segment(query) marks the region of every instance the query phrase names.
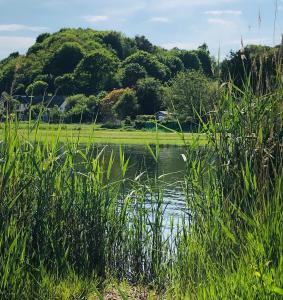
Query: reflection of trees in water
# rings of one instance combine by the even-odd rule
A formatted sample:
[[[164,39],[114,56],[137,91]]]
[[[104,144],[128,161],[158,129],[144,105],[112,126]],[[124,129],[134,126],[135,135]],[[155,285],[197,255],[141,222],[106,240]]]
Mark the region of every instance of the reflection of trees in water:
[[[125,157],[125,161],[129,159],[129,162],[125,178],[130,179],[126,181],[124,188],[131,189],[131,181],[139,175],[143,173],[139,180],[140,184],[145,184],[150,185],[153,191],[157,192],[159,189],[163,191],[164,205],[166,205],[166,217],[169,221],[171,215],[178,215],[183,207],[185,206],[185,196],[180,183],[183,181],[186,167],[181,155],[185,150],[184,148],[177,146],[160,146],[160,150],[158,163],[157,164],[145,145],[123,145],[122,149]],[[100,161],[102,169],[106,172],[112,152],[114,160],[111,172],[110,182],[115,182],[121,180],[120,151],[120,145],[93,145],[87,156],[90,163],[94,157],[95,159],[99,153],[100,155]],[[78,154],[75,161],[76,169],[77,170],[83,173],[88,169],[89,171],[89,166],[86,166],[87,162]],[[155,177],[159,177],[158,182],[154,181]],[[152,199],[149,195],[149,201],[152,205]],[[156,146],[151,146],[154,153]]]
[[[124,145],[122,148],[126,161],[129,159],[128,169],[127,167],[126,178],[133,179],[138,175],[145,171],[145,178],[154,179],[155,175],[159,176],[164,175],[161,179],[169,184],[178,181],[182,181],[186,167],[181,155],[185,150],[184,148],[177,146],[160,146],[160,150],[158,163],[157,164],[145,145]],[[112,151],[114,159],[111,174],[111,180],[115,181],[121,179],[120,154],[120,145],[95,145],[87,152],[88,161],[90,162],[100,154],[100,161],[103,169],[107,170]],[[89,163],[84,160],[80,154],[77,154],[75,160],[76,170],[83,172],[87,169],[90,169],[85,165]],[[66,149],[62,143],[62,147],[58,151],[58,155],[62,155]],[[151,146],[154,153],[156,146]],[[82,151],[85,152],[84,147],[82,144]]]

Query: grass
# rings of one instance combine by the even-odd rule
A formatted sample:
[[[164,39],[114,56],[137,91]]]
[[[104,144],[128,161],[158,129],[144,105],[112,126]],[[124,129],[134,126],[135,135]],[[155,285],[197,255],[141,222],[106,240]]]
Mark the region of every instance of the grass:
[[[180,220],[172,219],[165,230],[163,190],[159,186],[158,161],[158,145],[150,149],[156,163],[156,175],[154,180],[143,183],[137,178],[129,181],[125,176],[128,163],[121,149],[119,158],[120,176],[114,183],[110,181],[113,163],[113,156],[106,160],[103,150],[99,153],[94,152],[91,139],[81,148],[79,136],[75,144],[67,138],[62,146],[61,132],[48,138],[40,138],[40,122],[22,130],[21,124],[7,121],[2,130],[0,155],[0,299],[103,299],[107,297],[126,299],[142,299],[144,290],[148,299],[240,299],[282,299],[283,291],[283,150],[282,146],[283,134],[282,102],[283,88],[280,72],[277,88],[264,95],[254,94],[248,82],[241,92],[231,81],[227,87],[222,86],[221,97],[218,101],[216,114],[207,124],[203,124],[202,131],[209,143],[200,148],[196,142],[184,149],[184,163],[187,169],[183,184],[186,200],[186,212]],[[77,159],[85,165],[84,172],[77,166]]]
[[[183,145],[192,143],[196,141],[201,145],[207,144],[207,139],[205,134],[191,133],[184,133],[184,134],[169,132],[168,133],[162,132],[158,132],[158,134],[154,131],[145,131],[133,130],[135,131],[115,130],[102,129],[97,125],[73,124],[63,124],[59,125],[53,124],[40,124],[36,136],[37,140],[43,142],[47,140],[50,141],[54,138],[60,137],[59,138],[61,142],[67,142],[65,141],[75,142],[79,139],[80,143],[118,144],[155,144],[157,143],[161,145]],[[24,138],[33,140],[35,137],[35,130],[30,135],[29,131],[29,127],[28,123],[19,123],[18,133]],[[3,123],[1,127],[3,128]]]

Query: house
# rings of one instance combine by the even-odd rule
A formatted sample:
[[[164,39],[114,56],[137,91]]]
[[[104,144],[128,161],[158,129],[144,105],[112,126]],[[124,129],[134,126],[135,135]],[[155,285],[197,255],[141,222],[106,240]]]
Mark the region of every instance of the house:
[[[28,111],[31,106],[41,104],[45,106],[47,110],[49,110],[55,106],[57,105],[58,106],[60,111],[63,112],[65,111],[66,103],[66,96],[34,96],[20,95],[16,95],[12,97],[19,102],[19,106],[16,110],[17,115],[18,114],[19,119],[23,120],[28,117]],[[43,117],[43,121],[47,120],[47,118],[45,114]]]
[[[156,120],[158,121],[162,121],[167,118],[171,116],[172,114],[167,111],[159,111],[154,115],[156,116]]]

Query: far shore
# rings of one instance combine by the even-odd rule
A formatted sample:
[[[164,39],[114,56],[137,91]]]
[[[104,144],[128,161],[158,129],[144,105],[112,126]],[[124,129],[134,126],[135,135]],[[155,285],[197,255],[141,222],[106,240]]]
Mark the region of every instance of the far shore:
[[[102,126],[95,124],[55,124],[41,123],[37,131],[32,126],[30,131],[28,122],[21,122],[19,126],[18,134],[23,138],[29,140],[46,141],[51,141],[54,139],[59,138],[60,141],[65,142],[93,143],[104,144],[145,144],[174,145],[183,146],[195,143],[199,145],[203,145],[207,144],[207,138],[205,134],[193,133],[185,133],[157,131],[151,131],[119,129],[105,129],[100,127]],[[0,140],[3,132],[1,129],[4,126],[3,122],[0,126]]]

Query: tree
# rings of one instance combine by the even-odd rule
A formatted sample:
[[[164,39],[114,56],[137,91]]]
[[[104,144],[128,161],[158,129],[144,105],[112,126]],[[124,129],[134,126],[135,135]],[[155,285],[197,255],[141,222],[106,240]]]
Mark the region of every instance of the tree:
[[[131,87],[135,86],[138,80],[146,77],[147,75],[147,73],[144,67],[143,67],[137,63],[131,63],[127,65],[126,65],[122,71],[121,81],[123,86],[126,87]]]
[[[14,92],[13,94],[16,95],[21,95],[25,94],[25,89],[26,91],[25,85],[20,83],[21,84],[19,84],[15,87]]]
[[[72,95],[76,90],[73,74],[65,74],[62,76],[60,76],[56,78],[54,82],[55,86],[58,90],[58,94],[65,95]]]
[[[210,54],[208,46],[206,43],[204,43],[198,47],[198,50],[202,50],[208,53],[209,54]]]
[[[148,52],[149,53],[153,53],[155,49],[154,48],[153,44],[147,39],[146,38],[145,36],[137,36],[139,35],[135,36],[135,41],[138,49],[142,51]]]
[[[104,98],[100,100],[101,113],[103,120],[107,120],[112,119],[115,117],[113,108],[118,101],[121,96],[129,90],[131,89],[127,88],[124,88],[126,89],[121,88],[123,89],[115,89],[110,92],[106,94]]]
[[[206,50],[200,49],[196,52],[199,59],[200,60],[202,69],[205,75],[209,76],[207,77],[211,77],[213,76],[212,63],[209,52],[210,51]]]
[[[50,33],[43,33],[39,35],[36,40],[36,43],[41,43],[46,39],[49,37],[50,37]]]
[[[228,81],[232,79],[235,85],[242,89],[248,80],[255,93],[264,93],[268,90],[274,88],[276,81],[276,66],[283,66],[283,57],[280,62],[280,51],[279,47],[273,47],[250,45],[239,51],[230,53],[230,57],[222,62],[221,67],[221,76],[223,81]]]
[[[81,47],[78,43],[71,42],[67,42],[62,45],[60,49],[56,51],[52,58],[50,60],[46,65],[44,69],[45,73],[50,73],[57,76],[60,75],[73,72],[78,63],[80,62],[84,55],[83,51]]]
[[[101,119],[100,108],[100,102],[98,98],[96,96],[92,95],[88,97],[87,102],[87,111],[88,115],[87,117],[88,121],[92,121],[99,120]]]
[[[180,58],[183,63],[185,69],[188,70],[197,70],[195,71],[201,70],[202,67],[201,64],[200,60],[198,56],[195,52],[191,51],[183,50],[178,50],[174,53]]]
[[[74,73],[74,77],[78,85],[82,92],[89,95],[98,93],[103,90],[110,90],[113,86],[113,79],[118,67],[118,59],[112,54],[108,51],[102,50],[98,50],[91,53],[81,60]]]
[[[120,119],[125,119],[126,117],[130,117],[132,118],[136,116],[138,111],[138,100],[134,91],[129,89],[123,94],[119,97],[117,102],[114,104],[113,109]]]
[[[123,62],[123,66],[133,63],[139,64],[140,66],[144,67],[149,76],[153,77],[161,81],[166,80],[169,70],[164,64],[160,63],[156,57],[144,51],[139,51],[134,54],[130,56]]]
[[[176,75],[177,73],[184,70],[184,65],[182,61],[179,57],[172,55],[160,55],[159,58],[160,62],[167,66],[169,69],[171,73],[171,77],[177,76]]]
[[[63,114],[60,109],[57,105],[53,106],[49,111],[49,122],[54,123],[59,123],[62,117],[62,113]]]
[[[150,115],[155,113],[160,109],[162,101],[161,100],[161,85],[160,81],[157,80],[149,77],[149,78],[142,79],[138,81],[136,90],[136,94],[138,99],[138,103],[140,107],[140,110],[141,114]]]
[[[48,88],[48,84],[46,82],[42,81],[35,81],[35,82],[29,85],[26,90],[26,94],[30,96],[41,96],[45,94]]]
[[[13,86],[16,80],[17,60],[18,59],[9,59],[7,63],[2,66],[1,65],[0,74],[0,93],[4,92],[13,93]]]
[[[120,59],[124,59],[129,53],[129,48],[131,48],[129,44],[128,45],[128,40],[126,40],[120,32],[111,31],[107,33],[106,33],[103,38],[103,42],[109,47],[114,50],[119,58]]]
[[[85,115],[87,114],[88,110],[87,105],[88,97],[83,94],[78,94],[76,95],[67,97],[65,101],[66,101],[66,105],[65,110],[66,120],[69,122],[79,122],[84,120],[85,122]]]
[[[8,113],[8,115],[14,112],[15,112],[15,110],[19,104],[19,102],[6,92],[4,92],[1,94],[0,103],[0,112],[1,110],[3,114]]]
[[[190,118],[198,119],[198,115],[204,115],[212,109],[217,96],[217,84],[208,79],[205,75],[200,72],[194,71],[188,71],[186,72],[181,72],[171,81],[169,86],[166,89],[164,96],[164,101],[167,108],[171,111],[177,113],[179,117],[183,120]]]

